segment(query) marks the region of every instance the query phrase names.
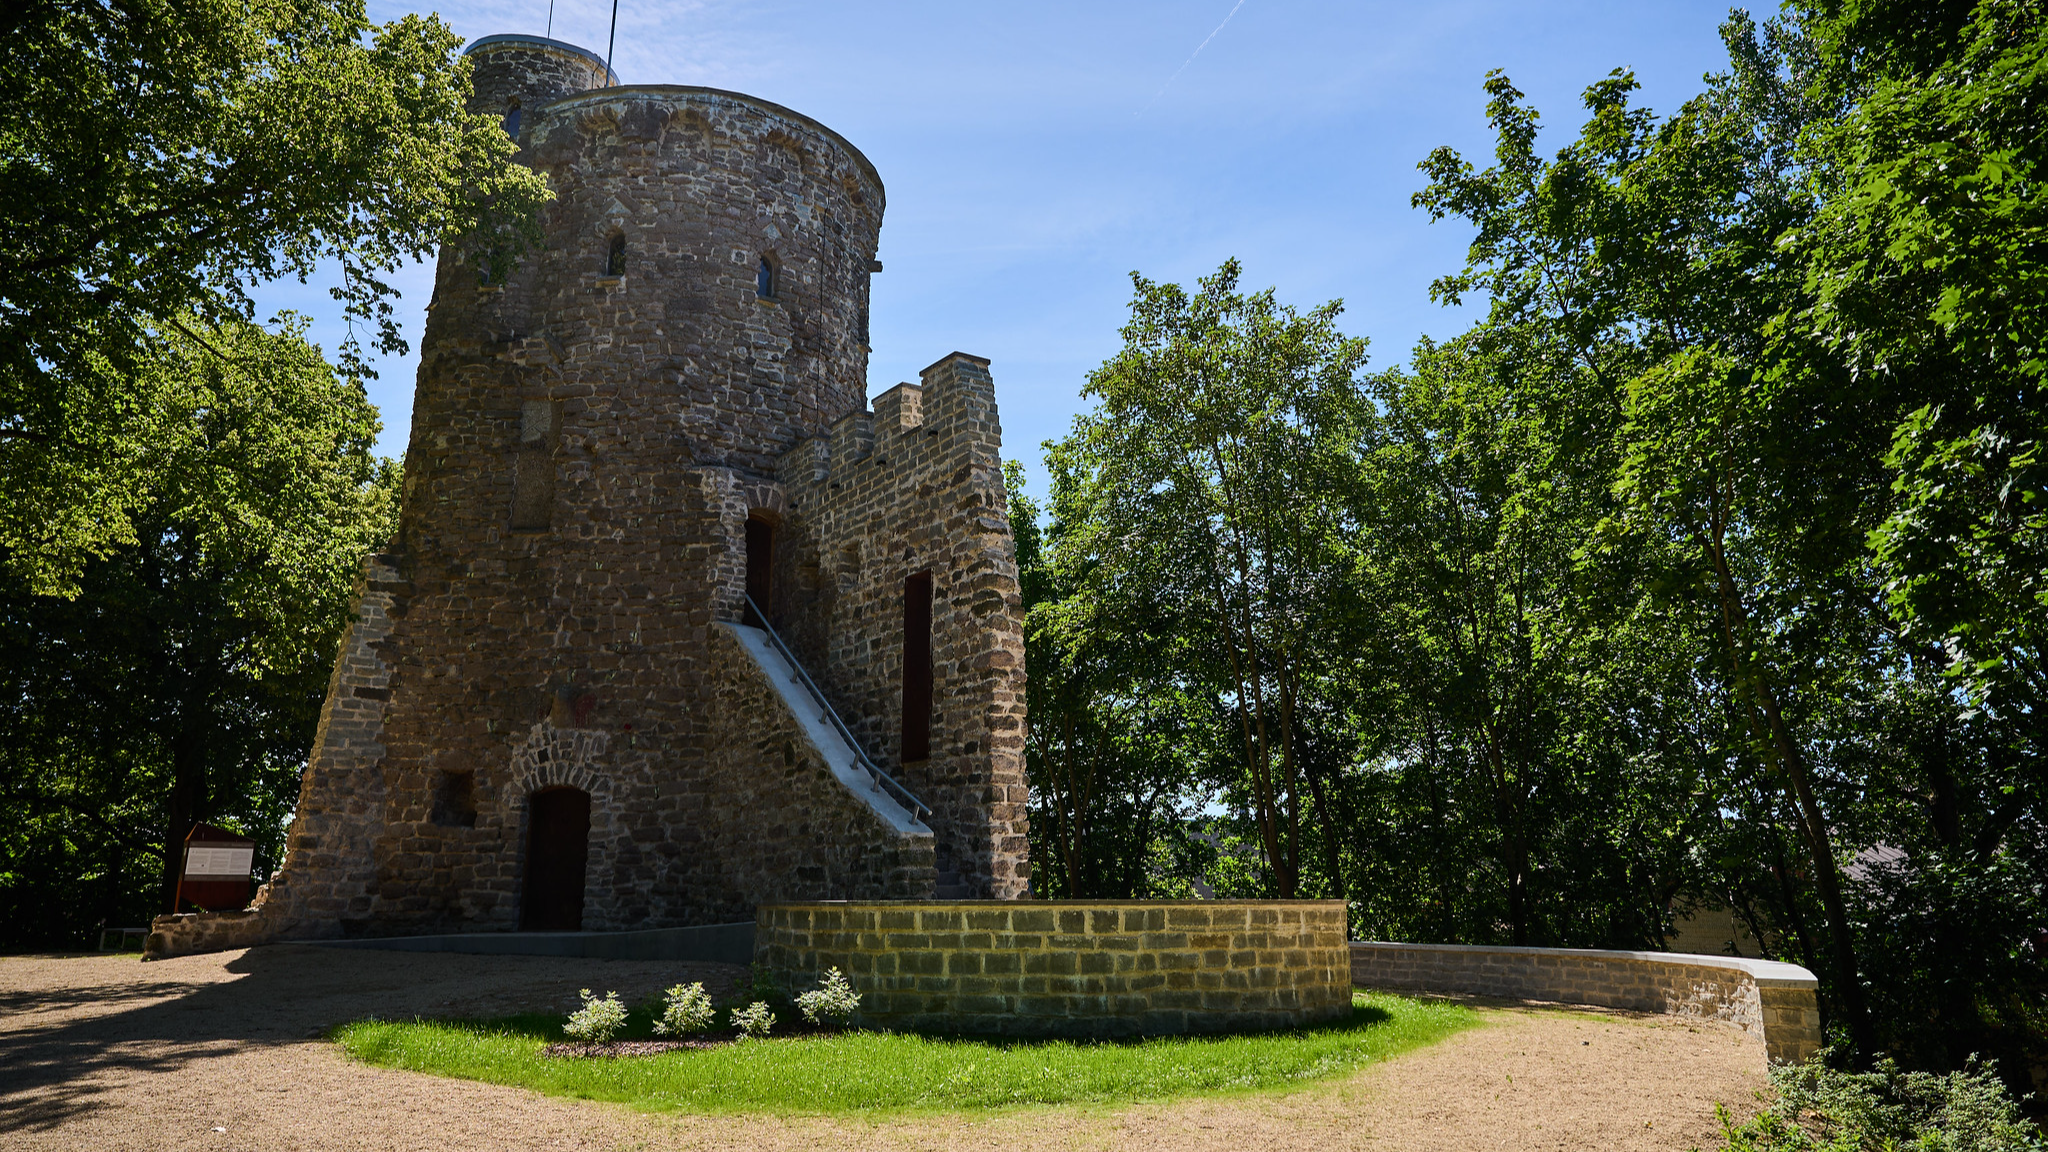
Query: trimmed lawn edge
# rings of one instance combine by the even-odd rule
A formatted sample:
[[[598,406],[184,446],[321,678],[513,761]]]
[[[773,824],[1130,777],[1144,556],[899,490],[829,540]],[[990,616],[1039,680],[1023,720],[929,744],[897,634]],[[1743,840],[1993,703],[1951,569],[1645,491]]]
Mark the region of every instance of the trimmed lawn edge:
[[[1096,1042],[1026,1041],[863,1032],[779,1039],[640,1057],[571,1059],[543,1056],[542,1047],[561,1038],[557,1017],[525,1016],[493,1021],[357,1021],[330,1033],[350,1058],[376,1066],[530,1089],[547,1095],[621,1103],[646,1112],[683,1111],[706,1114],[865,1115],[1002,1110],[1064,1104],[1110,1105],[1296,1089],[1432,1044],[1482,1022],[1479,1013],[1461,1004],[1358,991],[1350,1020],[1288,1032]]]

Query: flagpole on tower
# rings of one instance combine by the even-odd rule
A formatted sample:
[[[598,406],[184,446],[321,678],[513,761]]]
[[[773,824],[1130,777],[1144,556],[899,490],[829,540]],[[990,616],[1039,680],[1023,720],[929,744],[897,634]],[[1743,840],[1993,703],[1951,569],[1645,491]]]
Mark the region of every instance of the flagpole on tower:
[[[612,69],[612,57],[615,46],[618,0],[614,0],[613,4],[611,26],[605,62],[607,71],[607,86],[612,86],[616,84],[616,77]]]
[[[546,37],[552,38],[552,18],[555,4],[554,0],[550,0],[548,16]]]

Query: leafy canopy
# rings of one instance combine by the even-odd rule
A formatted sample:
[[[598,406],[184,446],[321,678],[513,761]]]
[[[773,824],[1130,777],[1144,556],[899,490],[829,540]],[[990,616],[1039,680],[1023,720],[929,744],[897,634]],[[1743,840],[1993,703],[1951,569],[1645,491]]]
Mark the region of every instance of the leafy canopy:
[[[521,242],[547,192],[541,176],[508,162],[514,147],[490,117],[467,113],[468,71],[455,34],[435,18],[410,15],[381,26],[370,24],[359,0],[23,0],[0,17],[9,52],[0,61],[0,510],[0,560],[42,590],[72,593],[85,560],[138,538],[132,517],[148,500],[151,414],[160,410],[148,359],[171,335],[225,357],[212,328],[251,318],[250,285],[289,274],[305,280],[328,262],[341,270],[335,291],[352,323],[373,327],[379,350],[402,350],[384,275],[458,237],[491,248]],[[346,377],[367,374],[354,338],[338,357]]]

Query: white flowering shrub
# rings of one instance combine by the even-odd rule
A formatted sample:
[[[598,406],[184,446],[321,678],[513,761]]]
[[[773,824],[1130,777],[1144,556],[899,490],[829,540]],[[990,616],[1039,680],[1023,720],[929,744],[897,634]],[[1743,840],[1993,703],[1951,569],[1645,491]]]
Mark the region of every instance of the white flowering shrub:
[[[626,1024],[627,1011],[614,990],[602,998],[593,998],[591,989],[580,989],[583,1007],[570,1015],[563,1032],[572,1039],[590,1044],[604,1044],[609,1042]]]
[[[829,1023],[839,1025],[845,1024],[859,1007],[861,998],[838,968],[832,967],[816,989],[798,996],[796,1002],[806,1020],[815,1025]]]
[[[700,981],[689,986],[677,985],[667,990],[663,1013],[653,1026],[658,1035],[683,1035],[704,1031],[712,1024],[716,1011],[703,985]]]
[[[740,1039],[755,1038],[765,1038],[777,1020],[766,1001],[755,1001],[746,1008],[732,1010],[731,1023],[741,1034]]]

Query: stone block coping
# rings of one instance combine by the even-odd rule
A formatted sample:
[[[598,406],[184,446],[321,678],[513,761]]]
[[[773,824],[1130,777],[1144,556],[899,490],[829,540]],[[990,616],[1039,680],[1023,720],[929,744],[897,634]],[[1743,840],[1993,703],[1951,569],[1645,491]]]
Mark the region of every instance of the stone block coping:
[[[1819,1050],[1822,1039],[1816,996],[1818,981],[1810,971],[1798,965],[1740,957],[1658,952],[1362,941],[1349,943],[1352,980],[1358,985],[1391,990],[1470,994],[1601,1006],[1727,1021],[1762,1040],[1770,1062],[1802,1062]]]

